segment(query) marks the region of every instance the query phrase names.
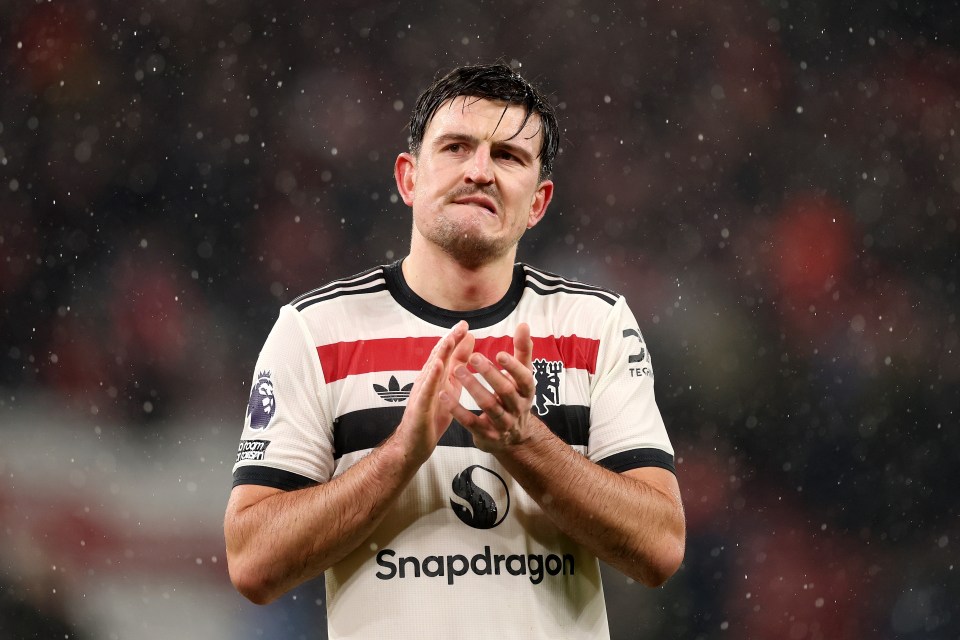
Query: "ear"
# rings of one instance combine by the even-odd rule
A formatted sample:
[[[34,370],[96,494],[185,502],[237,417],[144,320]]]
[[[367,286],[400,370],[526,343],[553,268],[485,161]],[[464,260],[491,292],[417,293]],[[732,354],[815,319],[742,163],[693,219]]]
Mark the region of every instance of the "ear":
[[[395,162],[394,173],[396,184],[401,197],[406,205],[412,206],[414,197],[414,191],[416,180],[416,159],[412,154],[404,152],[398,155]]]
[[[545,180],[540,183],[535,193],[528,217],[527,228],[529,229],[535,226],[543,217],[549,204],[552,199],[554,188],[554,183],[550,180]]]

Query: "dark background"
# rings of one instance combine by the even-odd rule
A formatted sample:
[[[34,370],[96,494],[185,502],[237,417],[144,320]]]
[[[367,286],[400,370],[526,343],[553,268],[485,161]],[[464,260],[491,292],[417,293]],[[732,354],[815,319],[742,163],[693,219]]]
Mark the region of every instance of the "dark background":
[[[558,108],[564,137],[554,176],[558,188],[547,217],[522,243],[521,259],[566,276],[613,288],[626,295],[652,349],[659,404],[676,448],[690,531],[686,561],[666,587],[651,592],[607,571],[606,589],[614,638],[960,638],[958,527],[960,371],[957,297],[960,196],[960,3],[745,1],[611,4],[595,0],[379,4],[165,0],[6,1],[0,4],[0,436],[0,520],[7,539],[0,557],[0,627],[62,624],[81,637],[104,637],[137,627],[120,603],[163,579],[199,595],[171,608],[152,626],[208,624],[228,637],[311,637],[322,617],[322,595],[310,589],[264,610],[244,605],[226,583],[219,527],[255,358],[281,304],[317,285],[405,255],[411,219],[391,180],[393,158],[406,147],[406,120],[419,90],[456,64],[504,60],[543,88]],[[187,518],[175,493],[150,489],[174,479],[195,499]],[[135,505],[163,493],[149,533]],[[205,482],[169,471],[204,464]],[[158,587],[139,607],[179,597]],[[87,530],[82,547],[70,536]]]

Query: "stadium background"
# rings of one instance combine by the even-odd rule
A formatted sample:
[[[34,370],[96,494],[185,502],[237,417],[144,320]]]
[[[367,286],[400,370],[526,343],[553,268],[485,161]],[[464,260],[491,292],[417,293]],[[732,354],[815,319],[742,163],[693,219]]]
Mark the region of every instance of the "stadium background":
[[[256,354],[282,303],[318,284],[403,255],[409,235],[409,213],[396,197],[390,173],[417,90],[453,64],[504,58],[546,89],[560,111],[565,134],[556,170],[557,195],[545,222],[528,236],[520,257],[551,270],[626,293],[652,347],[659,402],[676,447],[690,530],[685,565],[664,588],[649,592],[612,571],[604,574],[614,638],[957,638],[960,634],[958,524],[960,372],[957,293],[960,202],[960,9],[957,2],[789,0],[611,4],[597,0],[426,3],[193,1],[7,0],[0,10],[0,638],[321,638],[322,592],[307,585],[268,609],[248,605],[228,587],[220,523]]]

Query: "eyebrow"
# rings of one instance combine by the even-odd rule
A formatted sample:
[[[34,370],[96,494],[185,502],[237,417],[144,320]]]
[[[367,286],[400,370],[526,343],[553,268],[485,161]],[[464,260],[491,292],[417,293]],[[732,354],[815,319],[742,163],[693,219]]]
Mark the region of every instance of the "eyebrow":
[[[434,147],[439,147],[452,142],[465,142],[475,146],[480,143],[480,139],[474,136],[463,133],[451,132],[437,136],[432,143]],[[520,158],[525,162],[532,162],[534,155],[523,147],[513,143],[509,139],[502,141],[494,141],[491,145],[493,149],[497,149],[504,150]]]

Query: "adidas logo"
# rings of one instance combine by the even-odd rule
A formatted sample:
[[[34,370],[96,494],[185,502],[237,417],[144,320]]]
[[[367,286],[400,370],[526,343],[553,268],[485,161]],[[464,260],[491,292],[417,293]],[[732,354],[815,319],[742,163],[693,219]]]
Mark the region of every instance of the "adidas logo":
[[[389,402],[402,402],[408,399],[414,383],[410,383],[401,388],[396,378],[392,375],[386,388],[378,384],[373,384],[373,388],[380,397]]]

